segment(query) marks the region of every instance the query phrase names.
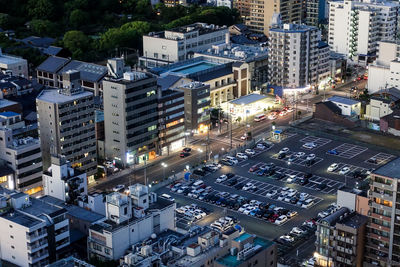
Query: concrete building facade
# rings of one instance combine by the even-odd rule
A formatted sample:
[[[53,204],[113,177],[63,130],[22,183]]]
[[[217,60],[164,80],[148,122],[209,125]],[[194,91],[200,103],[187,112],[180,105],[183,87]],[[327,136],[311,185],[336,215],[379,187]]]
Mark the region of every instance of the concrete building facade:
[[[95,132],[94,98],[91,92],[84,91],[80,85],[80,72],[74,71],[70,71],[63,74],[64,89],[43,90],[38,96],[36,100],[37,112],[44,168],[47,169],[51,164],[51,154],[64,155],[67,160],[71,162],[72,167],[76,167],[87,174],[90,183],[97,171],[97,154]]]
[[[399,5],[398,3],[386,1],[352,1],[347,0],[343,1],[331,1],[329,10],[329,34],[328,41],[332,51],[346,55],[350,59],[357,61],[367,62],[368,58],[375,57],[378,46],[378,42],[384,40],[395,40],[398,26],[397,25],[398,21],[397,16]]]
[[[28,69],[28,63],[25,59],[11,55],[3,54],[1,48],[0,49],[0,72],[8,73],[15,76],[19,76],[27,78],[29,78]]]
[[[210,48],[213,44],[229,43],[229,32],[228,27],[224,26],[209,25],[204,23],[197,23],[189,25],[175,28],[161,32],[153,33],[143,36],[143,56],[139,58],[139,62],[140,66],[149,68],[167,65],[176,62],[192,58],[194,53],[200,51],[204,51]]]
[[[107,76],[103,82],[104,94],[104,112],[105,134],[105,150],[106,158],[114,160],[123,165],[128,165],[155,158],[158,151],[158,89],[156,77],[148,73],[136,71],[128,72],[123,73],[123,60],[119,59],[114,59],[109,61],[115,63],[119,70]]]

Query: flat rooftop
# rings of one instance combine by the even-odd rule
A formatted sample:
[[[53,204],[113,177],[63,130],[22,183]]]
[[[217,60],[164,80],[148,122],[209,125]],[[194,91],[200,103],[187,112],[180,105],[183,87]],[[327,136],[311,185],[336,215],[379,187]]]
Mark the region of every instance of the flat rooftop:
[[[17,211],[13,211],[15,212],[9,212],[1,216],[1,217],[5,219],[21,225],[25,227],[30,228],[41,223],[43,223],[44,222],[40,220],[24,214]]]
[[[353,99],[352,99],[344,97],[338,96],[333,96],[329,98],[328,97],[328,101],[339,103],[346,105],[354,105],[359,103],[361,102]]]
[[[59,89],[50,89],[48,90],[44,90],[39,94],[37,98],[38,100],[46,102],[59,104],[72,101],[83,98],[88,97],[93,95],[91,92],[83,91],[79,93],[71,95],[60,94]]]
[[[0,57],[0,64],[13,64],[22,62],[26,61],[25,59],[9,55],[1,54]]]
[[[352,228],[358,228],[367,222],[368,218],[365,216],[364,216],[360,214],[354,213],[348,216],[347,216],[337,223],[345,225]]]
[[[244,96],[243,96],[237,99],[230,101],[231,104],[240,105],[245,105],[253,103],[258,101],[267,99],[268,97],[263,95],[257,94],[249,94]]]
[[[399,169],[400,163],[400,158],[396,158],[390,162],[380,167],[374,171],[373,170],[373,174],[375,174],[387,177],[396,179],[400,179],[400,173]]]
[[[223,266],[232,267],[238,266],[244,263],[246,261],[240,260],[238,260],[236,254],[235,256],[228,254],[223,257],[217,259],[216,261]],[[260,245],[263,249],[263,250],[275,244],[273,243],[275,242],[270,241],[257,237],[254,240],[253,245],[255,246]],[[245,233],[235,239],[235,241],[245,240],[246,239],[251,236],[250,234],[246,233]]]
[[[4,108],[14,105],[18,104],[18,102],[13,101],[5,99],[0,99],[0,108]]]

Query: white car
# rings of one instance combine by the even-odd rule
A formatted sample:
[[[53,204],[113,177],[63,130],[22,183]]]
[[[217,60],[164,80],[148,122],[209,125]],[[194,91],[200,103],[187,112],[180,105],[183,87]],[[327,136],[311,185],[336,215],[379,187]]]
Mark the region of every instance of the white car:
[[[255,151],[252,149],[246,149],[245,152],[247,155],[255,155]]]
[[[242,159],[248,159],[248,156],[244,153],[237,153],[236,156],[237,158]]]
[[[201,215],[202,218],[206,216],[207,214],[203,211],[199,209],[197,209],[193,212],[198,214]]]
[[[286,148],[282,148],[279,152],[279,154],[284,153],[288,153],[290,151],[289,148],[285,147]]]
[[[326,211],[321,211],[323,212],[319,212],[317,215],[317,217],[322,218],[324,218],[328,216],[329,214],[330,216],[330,213]]]
[[[269,192],[266,194],[266,197],[270,198],[274,196],[278,193],[276,190],[273,190]]]
[[[296,175],[287,175],[289,176],[286,181],[289,183],[292,183],[295,179]]]
[[[292,236],[288,235],[283,235],[282,237],[281,235],[279,239],[284,240],[288,242],[293,242],[294,240],[294,238]],[[276,224],[276,221],[275,222]]]
[[[184,192],[184,190],[185,190],[189,187],[187,186],[183,186],[179,188],[176,192],[180,194]]]
[[[309,154],[306,159],[309,161],[315,159],[316,157],[316,155],[314,154]]]
[[[295,156],[299,158],[301,158],[305,156],[305,153],[303,152],[299,152],[295,153]]]
[[[283,201],[285,198],[287,194],[287,192],[283,192],[278,196],[277,200],[279,201]]]
[[[262,203],[260,201],[256,200],[252,200],[248,203],[251,205],[256,207],[260,207],[258,206]]]
[[[281,191],[287,191],[291,188],[287,187],[283,187],[282,189],[281,187]]]
[[[251,211],[252,211],[257,207],[251,206],[250,206],[244,210],[243,213],[243,214],[248,215],[249,215]]]
[[[246,140],[247,139],[247,135],[245,134],[241,136],[240,139],[242,140]]]
[[[286,215],[282,215],[280,216],[275,220],[275,224],[280,225],[286,222],[288,219]]]
[[[291,189],[287,190],[289,194],[296,194],[297,192],[297,190],[290,188]]]
[[[269,121],[270,120],[273,120],[277,118],[277,116],[272,114],[268,116]]]
[[[249,206],[252,206],[249,204],[245,204],[239,208],[238,211],[239,212],[243,213],[245,209],[246,210]]]
[[[177,208],[176,211],[177,212],[183,214],[187,211],[187,208],[182,206],[182,207]]]
[[[125,188],[125,186],[121,184],[117,185],[113,188],[114,193],[115,192],[118,192]]]
[[[343,167],[340,171],[339,173],[342,175],[345,175],[350,172],[350,168],[348,167]]]
[[[232,156],[226,156],[225,158],[232,161],[233,162],[235,163],[233,164],[238,164],[239,161],[234,157]]]
[[[308,149],[312,149],[318,146],[314,143],[312,142],[310,142],[308,143],[303,144],[303,147]]]
[[[266,147],[262,144],[260,143],[256,145],[256,148],[259,149],[264,150]]]
[[[256,186],[252,183],[247,183],[243,186],[242,190],[246,191],[251,190],[256,188]]]
[[[289,232],[292,234],[296,235],[300,235],[304,234],[305,231],[299,228],[299,227],[295,227]]]
[[[216,183],[220,183],[227,180],[228,179],[227,175],[224,174],[222,175],[216,179]]]
[[[304,192],[302,193],[300,193],[299,198],[300,200],[304,200],[309,197],[309,194]]]
[[[330,165],[327,169],[328,172],[332,172],[338,169],[339,167],[340,166],[336,163],[334,163]]]
[[[298,216],[298,212],[296,211],[291,211],[287,213],[287,217],[292,218],[296,216],[297,214]]]

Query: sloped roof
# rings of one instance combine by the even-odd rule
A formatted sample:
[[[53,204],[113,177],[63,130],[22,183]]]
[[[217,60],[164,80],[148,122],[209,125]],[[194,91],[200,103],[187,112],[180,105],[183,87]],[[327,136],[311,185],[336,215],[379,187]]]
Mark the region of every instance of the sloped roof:
[[[329,109],[334,113],[337,114],[341,114],[341,110],[340,108],[330,101],[326,101],[324,102],[319,102],[315,104],[318,105],[323,105],[327,107]]]
[[[164,90],[168,89],[180,79],[182,78],[180,76],[172,75],[168,75],[166,76],[161,78],[160,76],[157,80],[157,84],[162,88],[160,89]]]
[[[70,61],[70,59],[53,56],[51,56],[49,57],[37,67],[37,70],[42,71],[53,73],[55,73],[59,71],[66,63]]]

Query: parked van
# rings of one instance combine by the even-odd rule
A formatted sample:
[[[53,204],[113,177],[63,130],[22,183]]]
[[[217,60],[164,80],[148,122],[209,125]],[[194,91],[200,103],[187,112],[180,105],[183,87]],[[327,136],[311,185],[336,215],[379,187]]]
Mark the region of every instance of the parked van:
[[[205,192],[205,189],[201,188],[197,190],[192,194],[192,197],[197,198],[204,192]]]
[[[302,205],[302,208],[309,208],[314,204],[314,200],[312,199],[307,199],[307,201],[306,199]]]
[[[261,115],[256,115],[254,119],[254,121],[258,122],[266,119],[266,115],[264,114],[259,114]]]

